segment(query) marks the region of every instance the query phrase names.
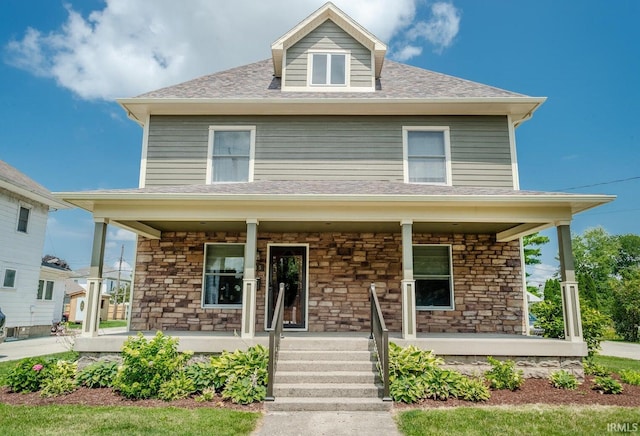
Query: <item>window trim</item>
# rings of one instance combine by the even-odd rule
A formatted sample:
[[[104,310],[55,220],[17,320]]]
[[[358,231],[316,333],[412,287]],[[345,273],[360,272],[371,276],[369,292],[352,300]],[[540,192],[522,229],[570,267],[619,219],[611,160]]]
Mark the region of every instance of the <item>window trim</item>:
[[[453,267],[452,244],[412,244],[412,254],[414,247],[429,246],[441,247],[445,246],[448,250],[449,262],[449,273],[450,295],[450,299],[451,303],[450,306],[418,306],[416,301],[416,311],[451,311],[455,310],[455,295],[454,284]],[[414,268],[414,281],[431,278],[437,276],[430,276],[417,274]],[[417,301],[417,292],[416,294],[416,299]],[[417,285],[416,287],[416,293],[417,291]]]
[[[6,267],[2,269],[2,281],[0,285],[0,288],[7,289],[17,289],[18,274],[18,270],[16,268]],[[14,273],[13,283],[12,286],[5,286],[6,276],[8,270],[15,272]]]
[[[429,185],[452,186],[451,146],[450,141],[450,126],[403,126],[402,129],[403,153],[403,165],[404,181],[405,183]],[[445,165],[445,182],[410,182],[408,148],[408,133],[413,131],[442,132],[444,137]]]
[[[335,50],[329,49],[325,50],[315,49],[307,51],[307,86],[310,88],[351,88],[350,84],[351,80],[350,68],[351,60],[351,53],[347,50]],[[345,55],[345,82],[342,84],[333,84],[329,83],[319,84],[315,84],[312,82],[313,76],[313,55],[322,54],[328,55],[327,69],[326,74],[329,76],[331,62],[329,59],[334,55]]]
[[[32,218],[32,212],[33,208],[31,205],[20,202],[18,205],[17,215],[16,220],[16,224],[15,228],[17,233],[25,234],[29,234],[30,225]],[[19,229],[20,223],[20,213],[22,209],[26,209],[28,212],[26,227],[27,228],[23,231]]]
[[[201,309],[241,309],[243,305],[242,302],[243,298],[241,299],[241,303],[235,304],[205,304],[205,295],[206,275],[207,277],[206,269],[207,247],[217,245],[231,245],[242,246],[246,251],[246,244],[244,243],[209,242],[204,244],[203,259],[203,271],[202,275],[201,298]],[[241,292],[244,293],[244,279],[245,273],[244,269],[247,266],[245,265],[242,272],[242,276],[243,284]],[[243,249],[243,260],[245,257],[245,253]]]
[[[54,300],[55,288],[55,281],[51,280],[41,279],[39,279],[38,284],[38,290],[36,294],[36,300],[39,301],[52,301]],[[51,298],[46,298],[47,292],[47,288],[51,283]],[[42,297],[38,299],[38,294],[40,290],[40,283],[42,283]]]
[[[206,184],[240,183],[254,182],[254,168],[255,154],[256,132],[256,125],[209,125],[207,158],[206,179]],[[216,131],[250,131],[250,137],[249,163],[248,174],[248,180],[244,181],[213,181],[214,174],[213,167],[214,156],[213,158],[214,138]]]

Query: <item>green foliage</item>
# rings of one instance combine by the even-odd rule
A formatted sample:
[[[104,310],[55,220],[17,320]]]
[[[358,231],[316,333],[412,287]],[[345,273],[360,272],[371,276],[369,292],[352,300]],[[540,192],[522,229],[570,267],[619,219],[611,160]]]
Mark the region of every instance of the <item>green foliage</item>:
[[[196,402],[209,402],[214,400],[215,396],[215,389],[213,388],[207,388],[200,395],[195,398]]]
[[[607,376],[611,373],[602,365],[594,361],[592,357],[588,357],[583,360],[583,364],[584,372],[586,375],[603,376]]]
[[[530,235],[523,237],[523,241],[525,261],[525,265],[533,265],[540,264],[541,250],[539,247],[549,242],[549,238],[545,236],[538,233],[535,233]]]
[[[609,324],[610,326],[610,318],[597,310],[589,307],[584,307],[581,311],[583,338],[587,345],[589,354],[592,355],[601,349],[600,344]]]
[[[431,398],[437,400],[446,400],[450,397],[457,398],[461,391],[464,381],[467,378],[458,372],[446,369],[435,368],[424,375],[426,398]]]
[[[171,401],[188,397],[190,395],[196,391],[195,384],[183,370],[169,380],[164,382],[160,387],[157,397],[165,401]]]
[[[13,392],[34,392],[39,391],[44,380],[48,377],[48,373],[53,363],[52,359],[39,357],[22,359],[10,372],[7,377],[7,383]]]
[[[632,385],[640,386],[640,371],[628,370],[621,370],[620,373],[620,377],[623,382]]]
[[[254,374],[250,376],[242,378],[232,377],[228,380],[222,392],[222,398],[231,400],[233,402],[239,404],[248,404],[264,400],[266,396],[266,386],[259,381],[258,370],[256,369]]]
[[[187,376],[194,382],[195,392],[202,392],[209,388],[216,388],[216,372],[213,366],[209,363],[200,362],[187,366],[184,370]]]
[[[205,376],[210,379],[216,389],[222,389],[223,398],[239,404],[248,404],[255,401],[261,401],[265,398],[268,373],[268,350],[259,344],[244,351],[224,352],[219,356],[211,358],[211,366],[213,370],[213,375],[209,374]]]
[[[166,336],[161,332],[157,332],[154,338],[148,341],[140,332],[136,337],[129,337],[122,347],[123,364],[120,368],[113,384],[114,388],[127,398],[150,398],[157,397],[162,384],[170,379],[177,373],[181,371],[192,354],[187,352],[181,353],[177,351],[177,339]]]
[[[408,404],[415,403],[425,398],[426,394],[426,388],[425,379],[423,375],[410,374],[390,380],[389,391],[390,389],[390,395],[394,401],[408,403]]]
[[[51,365],[46,377],[41,384],[41,397],[53,397],[69,393],[76,389],[76,384],[75,377],[77,370],[77,363],[60,360],[54,365]]]
[[[613,303],[611,314],[614,324],[616,332],[627,341],[634,342],[640,341],[640,267],[636,266],[635,268],[628,268],[614,287],[613,296]]]
[[[96,362],[86,367],[78,373],[76,380],[79,385],[91,388],[101,388],[112,387],[118,372],[118,362]]]
[[[510,360],[500,361],[488,355],[487,359],[492,367],[491,369],[485,372],[485,377],[489,383],[491,388],[496,389],[508,389],[514,391],[520,387],[524,381],[523,372],[522,370],[515,370],[515,362]]]
[[[421,375],[435,368],[443,363],[443,359],[436,357],[432,351],[425,351],[411,345],[403,348],[392,342],[389,345],[389,375],[390,381],[400,378],[412,375]]]
[[[474,378],[468,378],[464,377],[462,384],[461,382],[459,397],[467,401],[477,402],[484,401],[488,400],[491,396],[489,388],[486,385],[484,379]]]
[[[594,380],[592,389],[599,391],[604,394],[622,394],[623,388],[621,384],[610,376],[597,376]]]
[[[577,388],[578,382],[575,375],[565,370],[560,370],[552,373],[549,378],[552,385],[556,388],[573,390]]]

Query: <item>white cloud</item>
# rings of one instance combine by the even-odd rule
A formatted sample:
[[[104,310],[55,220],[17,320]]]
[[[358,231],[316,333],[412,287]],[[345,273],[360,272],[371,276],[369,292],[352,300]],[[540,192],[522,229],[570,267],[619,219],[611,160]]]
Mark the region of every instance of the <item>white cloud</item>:
[[[152,8],[146,0],[106,0],[104,9],[94,11],[85,17],[67,5],[68,19],[59,29],[45,34],[29,27],[22,39],[11,41],[5,47],[8,63],[37,75],[53,78],[58,84],[85,99],[111,99],[119,97],[128,97],[200,76],[269,57],[271,43],[322,4],[326,0],[239,0],[229,1],[191,0],[187,2],[177,2],[173,0],[155,0]],[[336,4],[362,25],[384,41],[388,41],[409,27],[415,15],[417,0],[335,0]],[[443,36],[437,41],[446,41],[446,15],[439,15],[444,24],[432,25],[434,34],[440,32]]]
[[[526,282],[530,285],[538,287],[542,290],[544,290],[544,286],[547,280],[555,277],[558,271],[558,265],[542,264],[535,265],[526,265],[526,271],[529,275]]]
[[[402,62],[412,58],[418,56],[422,53],[422,47],[419,47],[411,45],[407,45],[395,52],[394,59]]]
[[[110,240],[115,241],[134,241],[136,240],[135,235],[133,232],[119,228],[116,228],[115,231],[110,232],[109,237]]]

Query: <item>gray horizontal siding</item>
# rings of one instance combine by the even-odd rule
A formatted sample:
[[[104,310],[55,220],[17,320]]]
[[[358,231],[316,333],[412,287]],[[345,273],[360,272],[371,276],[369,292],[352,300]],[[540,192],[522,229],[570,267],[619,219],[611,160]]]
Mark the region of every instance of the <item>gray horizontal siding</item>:
[[[371,51],[366,48],[338,26],[330,20],[327,20],[286,51],[286,65],[285,86],[292,86],[303,87],[307,86],[307,72],[308,50],[346,50],[350,52],[350,87],[372,87]]]
[[[453,183],[457,186],[489,186],[512,187],[513,182],[507,123],[506,117],[438,117],[362,116],[358,117],[272,116],[243,117],[239,116],[154,116],[151,120],[148,143],[146,185],[194,184],[205,183],[208,133],[209,125],[256,125],[256,143],[254,173],[254,180],[374,180],[403,181],[402,126],[450,126]]]

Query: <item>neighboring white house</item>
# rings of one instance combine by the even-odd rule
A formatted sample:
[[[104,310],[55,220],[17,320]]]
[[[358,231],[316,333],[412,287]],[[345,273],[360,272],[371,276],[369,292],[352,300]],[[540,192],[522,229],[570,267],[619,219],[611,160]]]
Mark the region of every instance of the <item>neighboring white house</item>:
[[[49,211],[70,206],[54,198],[48,190],[3,161],[0,161],[0,307],[6,316],[7,337],[27,337],[48,334],[52,323],[57,316],[60,320],[64,289],[62,272],[54,271],[50,266],[42,266],[42,254],[45,238],[46,225]],[[42,292],[38,289],[42,283]]]

